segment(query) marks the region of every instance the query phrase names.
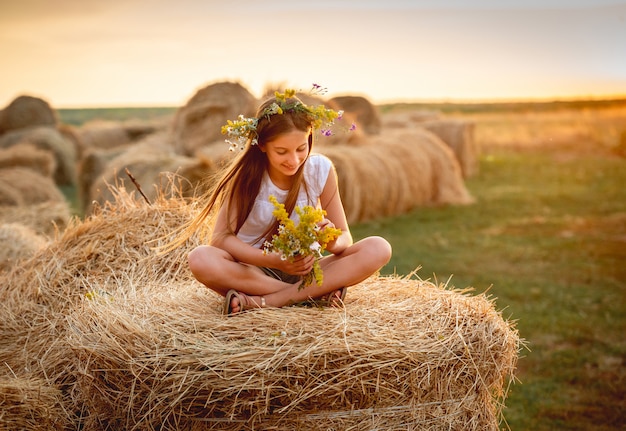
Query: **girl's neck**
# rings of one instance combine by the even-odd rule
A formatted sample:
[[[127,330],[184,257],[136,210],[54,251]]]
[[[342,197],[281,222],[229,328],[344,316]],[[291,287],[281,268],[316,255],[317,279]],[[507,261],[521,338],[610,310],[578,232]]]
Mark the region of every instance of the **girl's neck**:
[[[286,191],[290,189],[293,183],[293,176],[289,176],[281,175],[280,173],[272,172],[268,168],[268,175],[272,183],[277,187],[282,190]]]

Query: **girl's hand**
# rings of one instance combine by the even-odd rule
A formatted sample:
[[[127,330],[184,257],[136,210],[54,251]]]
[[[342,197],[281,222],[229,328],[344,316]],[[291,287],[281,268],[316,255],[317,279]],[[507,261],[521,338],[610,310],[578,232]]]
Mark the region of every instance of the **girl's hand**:
[[[325,217],[321,222],[318,223],[318,227],[322,230],[326,229],[327,228],[334,228],[336,227],[334,223]],[[331,253],[336,254],[334,253],[338,250],[335,250],[335,246],[339,237],[338,237],[326,244],[326,250]]]
[[[328,219],[324,217],[322,221],[318,223],[318,228],[319,226],[320,230],[323,230],[328,227],[333,228],[335,227],[334,223]]]
[[[275,267],[288,274],[294,275],[298,275],[302,276],[308,274],[312,270],[315,260],[315,256],[310,255],[306,256],[301,255],[291,259],[282,260],[279,254],[277,252],[276,254],[278,261],[277,266]]]

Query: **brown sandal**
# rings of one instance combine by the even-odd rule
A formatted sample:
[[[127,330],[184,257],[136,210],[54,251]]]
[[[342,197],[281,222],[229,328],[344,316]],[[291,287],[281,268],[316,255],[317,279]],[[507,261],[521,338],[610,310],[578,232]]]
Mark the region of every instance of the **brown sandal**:
[[[259,308],[265,308],[267,307],[265,299],[263,296],[260,296],[261,300],[261,304],[260,306],[254,301],[248,299],[248,295],[244,294],[233,289],[231,289],[226,293],[223,309],[223,314],[229,316],[240,313],[244,311]],[[233,296],[239,300],[240,311],[237,313],[232,312],[231,304]],[[249,303],[255,304],[254,306],[250,306]]]
[[[293,306],[312,307],[334,307],[339,308],[343,307],[344,301],[347,291],[347,287],[343,287],[334,291],[329,294],[316,299],[311,299],[293,304]],[[334,293],[339,292],[341,293],[338,296]]]

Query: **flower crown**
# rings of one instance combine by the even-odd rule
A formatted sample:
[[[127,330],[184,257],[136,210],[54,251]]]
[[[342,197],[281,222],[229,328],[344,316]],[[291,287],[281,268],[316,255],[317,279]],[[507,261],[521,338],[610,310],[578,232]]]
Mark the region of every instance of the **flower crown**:
[[[286,112],[300,112],[305,114],[310,118],[313,129],[319,129],[324,136],[331,136],[332,132],[329,127],[333,124],[335,120],[341,119],[343,115],[343,111],[337,111],[327,108],[323,105],[313,106],[309,106],[294,98],[296,94],[296,90],[292,89],[286,89],[284,93],[276,91],[274,94],[276,101],[262,111],[258,118],[239,115],[237,120],[228,120],[226,125],[222,126],[221,131],[222,134],[228,135],[228,139],[224,140],[230,145],[229,151],[234,151],[237,149],[243,150],[248,139],[251,145],[257,145],[258,143],[256,132],[258,122],[261,118],[265,118],[269,119],[272,115],[280,115]],[[326,89],[314,83],[310,94],[324,94]],[[354,124],[349,128],[353,131],[356,126]]]

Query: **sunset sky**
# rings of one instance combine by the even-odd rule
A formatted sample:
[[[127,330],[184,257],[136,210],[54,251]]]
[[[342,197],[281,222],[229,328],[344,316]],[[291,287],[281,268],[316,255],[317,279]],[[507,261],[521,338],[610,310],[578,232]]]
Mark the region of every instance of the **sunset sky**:
[[[314,82],[329,88],[329,95],[361,94],[378,103],[389,101],[541,99],[593,98],[626,96],[626,1],[578,0],[319,0],[237,0],[233,1],[189,0],[0,0],[0,109],[22,93],[42,97],[55,107],[170,106],[182,105],[200,88],[217,81],[238,81],[258,97],[266,83],[283,83],[291,87],[307,89]]]

